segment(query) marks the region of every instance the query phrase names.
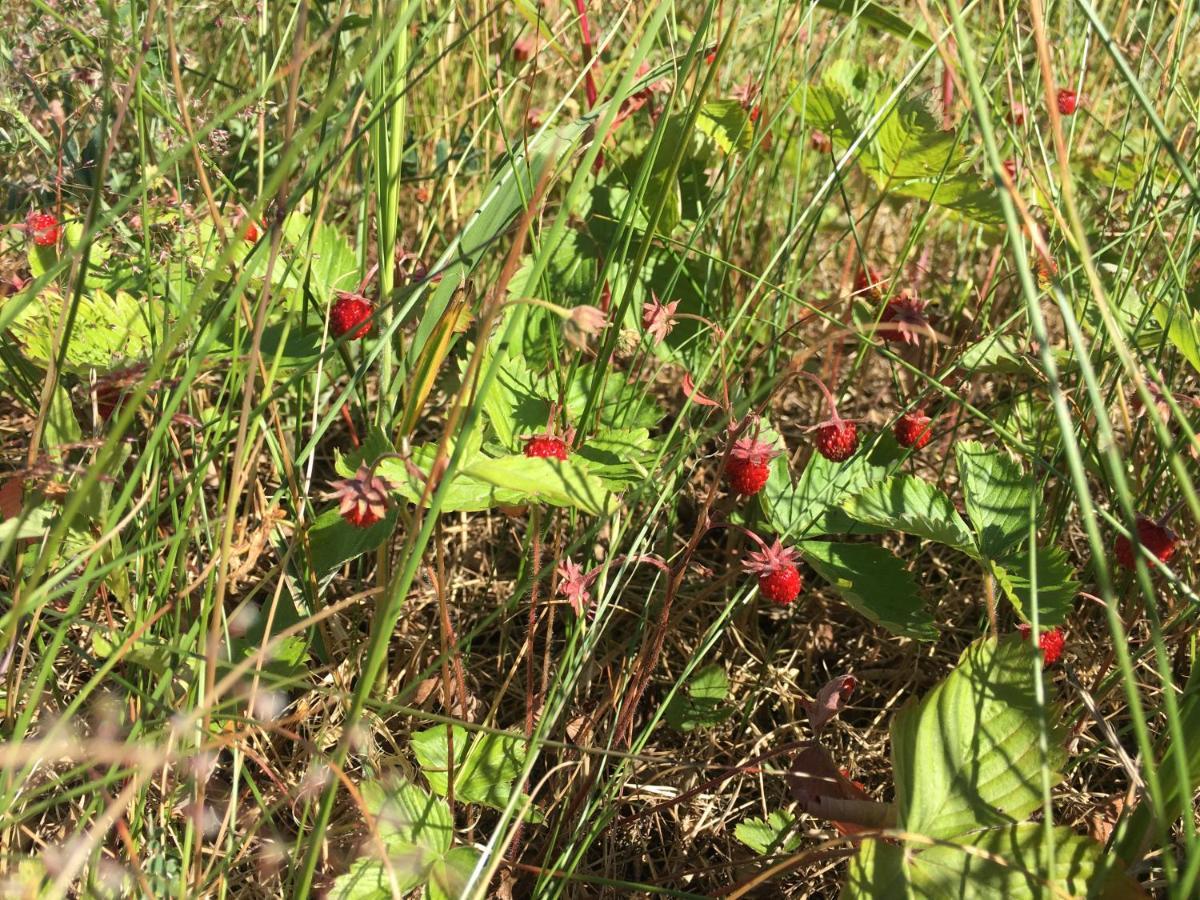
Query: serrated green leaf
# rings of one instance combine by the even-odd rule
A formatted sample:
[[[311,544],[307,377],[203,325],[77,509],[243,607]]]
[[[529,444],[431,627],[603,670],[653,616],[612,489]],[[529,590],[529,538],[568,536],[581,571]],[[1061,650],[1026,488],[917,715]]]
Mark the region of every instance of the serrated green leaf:
[[[664,711],[664,717],[670,726],[682,732],[688,732],[700,727],[711,727],[725,720],[733,711],[723,703],[728,695],[728,681],[723,668],[714,664],[704,668],[695,674],[684,690],[676,692]]]
[[[1080,587],[1064,550],[1058,547],[1037,547],[1035,554],[1039,627],[1050,627],[1062,625],[1071,610]],[[1033,596],[1029,551],[1025,550],[991,565],[998,583],[1023,620],[1027,622],[1032,620]]]
[[[908,900],[909,896],[905,880],[904,861],[905,848],[899,845],[876,840],[865,840],[860,845],[860,849],[849,861],[846,881],[840,894],[841,900]]]
[[[963,551],[973,556],[978,555],[974,537],[948,497],[928,482],[911,475],[897,475],[871,485],[866,489],[843,503],[842,507],[851,518],[861,522],[922,537]]]
[[[736,826],[734,835],[737,840],[759,855],[793,853],[800,845],[803,837],[795,829],[796,818],[786,811],[772,811],[766,819],[758,818],[747,819]]]
[[[893,762],[902,829],[936,838],[950,838],[975,829],[1019,822],[1041,806],[1043,770],[1054,784],[1061,778],[1059,770],[1065,758],[1058,729],[1051,725],[1048,756],[1043,758],[1039,748],[1039,711],[1034,687],[1035,671],[1032,647],[1015,636],[999,641],[981,638],[967,648],[953,672],[918,702],[910,702],[894,717],[891,730]],[[1058,713],[1053,705],[1046,712],[1052,723]]]
[[[460,467],[447,488],[441,511],[476,511],[503,506],[520,506],[528,499],[521,491],[505,488],[465,474]],[[409,502],[416,503],[424,496],[426,478],[436,454],[436,445],[429,444],[413,447],[410,464],[423,474],[419,476],[399,459],[385,459],[377,466],[377,473],[391,484],[392,488]],[[463,463],[468,464],[475,459],[485,459],[477,452],[465,452]]]
[[[462,469],[463,476],[518,494],[523,501],[538,501],[561,507],[576,508],[593,515],[602,515],[611,507],[612,499],[608,489],[601,480],[590,474],[582,461],[535,458],[516,454],[498,458],[478,457]]]
[[[805,559],[838,593],[847,604],[871,621],[899,635],[919,640],[934,640],[937,635],[932,619],[918,593],[916,582],[898,558],[876,544],[824,542],[809,541],[797,546]]]
[[[81,294],[75,314],[75,321],[64,356],[64,370],[85,376],[92,369],[108,372],[147,358],[151,349],[149,329],[147,323],[147,303],[120,289],[112,295],[97,289]],[[11,333],[22,345],[27,358],[43,366],[54,356],[54,338],[63,309],[63,298],[52,291],[45,290],[25,306],[9,326]],[[18,294],[5,302],[15,304],[22,295]]]
[[[484,409],[490,423],[501,443],[512,452],[520,449],[520,436],[543,431],[549,418],[551,403],[535,385],[535,378],[522,356],[509,356],[501,359],[495,381],[484,399]],[[485,369],[490,363],[491,357],[488,353],[484,362]]]
[[[747,112],[740,101],[732,99],[711,100],[703,104],[698,112],[695,128],[711,137],[724,153],[729,154],[749,151],[753,143],[754,127]]]
[[[770,478],[759,497],[775,533],[797,539],[826,534],[863,534],[878,533],[881,529],[853,521],[840,506],[845,499],[872,483],[884,480],[896,466],[901,455],[898,446],[889,434],[880,438],[878,447],[870,453],[860,453],[844,463],[833,462],[816,453],[812,454],[804,471],[793,485],[786,458],[781,456],[772,461]]]
[[[1008,335],[994,335],[983,339],[967,347],[959,359],[959,364],[964,370],[984,374],[1014,374],[1037,375],[1038,371],[1029,355],[1024,352],[1018,339]]]
[[[978,535],[978,544],[983,555],[991,559],[998,559],[1028,538],[1030,530],[1030,503],[1034,487],[1031,479],[1013,459],[1001,450],[987,447],[976,441],[964,441],[957,444],[955,449],[960,478],[963,486],[966,509]]]

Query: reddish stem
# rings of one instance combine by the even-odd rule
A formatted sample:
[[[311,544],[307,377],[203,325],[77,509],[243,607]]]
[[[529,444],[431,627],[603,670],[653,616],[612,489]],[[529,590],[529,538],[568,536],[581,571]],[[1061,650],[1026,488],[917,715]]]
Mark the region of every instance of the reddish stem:
[[[585,72],[585,88],[587,101],[589,110],[595,106],[598,96],[593,73],[593,67],[594,51],[591,36],[589,20],[585,5],[585,0],[575,0],[575,6],[579,19],[581,36],[584,54]]]

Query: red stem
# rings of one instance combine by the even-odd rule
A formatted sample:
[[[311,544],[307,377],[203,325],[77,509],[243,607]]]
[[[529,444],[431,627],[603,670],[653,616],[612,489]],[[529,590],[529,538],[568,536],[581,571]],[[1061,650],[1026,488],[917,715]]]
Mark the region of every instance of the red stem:
[[[593,73],[593,67],[594,51],[592,43],[589,20],[585,5],[585,0],[575,0],[575,7],[578,14],[586,69],[585,74],[585,88],[587,101],[589,110],[595,106],[598,96]]]

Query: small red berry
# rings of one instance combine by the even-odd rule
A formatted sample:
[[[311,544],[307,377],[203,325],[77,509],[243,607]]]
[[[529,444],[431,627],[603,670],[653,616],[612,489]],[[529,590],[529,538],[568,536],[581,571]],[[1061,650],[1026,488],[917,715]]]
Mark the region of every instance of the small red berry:
[[[882,299],[887,283],[879,273],[868,265],[865,269],[860,269],[857,273],[854,290],[856,295],[864,295],[873,299]]]
[[[781,605],[791,604],[799,594],[803,586],[803,580],[796,566],[797,554],[793,548],[784,548],[777,537],[773,545],[769,546],[760,542],[763,550],[749,553],[743,563],[743,568],[748,572],[758,574],[758,587],[763,596],[772,602]]]
[[[754,438],[746,437],[737,441],[731,451],[726,463],[726,476],[730,489],[737,494],[747,496],[757,494],[765,486],[770,474],[770,461],[780,453],[769,445]]]
[[[1057,104],[1059,112],[1066,117],[1074,114],[1078,105],[1078,96],[1077,92],[1063,88],[1059,90],[1057,97]]]
[[[894,425],[894,434],[897,441],[903,448],[920,449],[927,445],[932,437],[931,424],[931,419],[920,410],[904,413]]]
[[[245,241],[248,243],[256,243],[259,236],[258,228],[256,226],[252,221],[247,227],[245,235]]]
[[[817,428],[815,444],[818,451],[826,458],[832,461],[840,462],[849,459],[856,452],[858,441],[857,426],[852,422],[843,420],[829,422]]]
[[[361,339],[370,332],[372,325],[371,318],[374,311],[373,305],[365,298],[357,294],[341,292],[330,309],[330,327],[336,338],[352,332],[351,339]]]
[[[568,459],[568,449],[566,444],[561,438],[548,434],[531,437],[527,442],[523,451],[525,456],[531,458],[555,458],[564,461]]]
[[[1057,627],[1040,632],[1038,644],[1042,651],[1044,666],[1053,666],[1061,656],[1065,643],[1065,636],[1062,630]],[[1031,626],[1027,624],[1022,624],[1017,627],[1023,639],[1029,640],[1032,632]]]
[[[1009,158],[1003,161],[1004,168],[1011,180],[1015,181],[1017,178],[1017,164],[1015,159]]]
[[[1147,549],[1163,563],[1168,562],[1175,552],[1178,539],[1176,534],[1169,528],[1145,516],[1139,515],[1136,520],[1137,537],[1140,544]],[[1117,537],[1114,550],[1118,562],[1125,568],[1134,568],[1136,557],[1131,541],[1128,537],[1122,535]]]
[[[60,235],[60,227],[57,219],[52,213],[31,213],[27,216],[25,228],[27,236],[33,241],[35,245],[44,247],[56,245]]]

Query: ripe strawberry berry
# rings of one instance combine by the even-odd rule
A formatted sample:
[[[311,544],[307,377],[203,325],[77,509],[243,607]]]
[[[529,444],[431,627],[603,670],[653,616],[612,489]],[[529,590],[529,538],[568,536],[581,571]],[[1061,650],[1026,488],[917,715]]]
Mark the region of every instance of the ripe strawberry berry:
[[[1063,88],[1058,91],[1057,98],[1057,105],[1060,113],[1065,116],[1069,116],[1074,114],[1077,108],[1078,102],[1078,96],[1077,92]]]
[[[245,241],[252,244],[257,242],[259,235],[258,229],[255,223],[251,222],[247,227],[245,235]]]
[[[817,429],[816,448],[824,457],[832,461],[840,462],[849,459],[856,452],[858,439],[857,430],[855,423],[847,421],[825,423]]]
[[[1178,540],[1177,535],[1168,527],[1145,516],[1139,515],[1136,520],[1136,526],[1138,542],[1162,562],[1167,563],[1175,552]],[[1121,566],[1131,569],[1135,567],[1136,554],[1129,538],[1121,534],[1116,540],[1114,550],[1116,558]]]
[[[903,448],[920,449],[928,444],[932,436],[930,417],[926,416],[920,408],[901,415],[894,427],[894,434],[897,441]]]
[[[330,309],[330,326],[335,337],[341,337],[350,332],[352,340],[362,338],[370,332],[372,325],[371,318],[374,311],[373,305],[362,295],[341,291]]]
[[[1061,656],[1065,643],[1065,635],[1059,627],[1041,631],[1038,640],[1038,644],[1042,651],[1044,665],[1048,667],[1054,665]],[[1031,626],[1027,624],[1022,624],[1017,627],[1023,639],[1029,640],[1032,632]]]
[[[929,321],[925,313],[926,302],[917,297],[913,290],[906,288],[888,302],[880,316],[880,325],[888,326],[881,329],[882,336],[889,341],[900,341],[907,344],[918,345],[922,335],[928,335],[930,328]]]
[[[807,429],[816,431],[814,443],[819,453],[830,461],[840,462],[849,459],[856,452],[858,441],[857,427],[855,422],[842,419],[838,413],[833,396],[821,381],[808,373],[802,373],[819,386],[830,408],[830,418]]]
[[[344,520],[353,526],[361,528],[367,528],[384,518],[387,513],[391,486],[387,480],[374,475],[371,467],[364,464],[357,469],[354,477],[332,481],[329,486],[334,490],[326,495],[326,499],[336,499],[340,501],[339,511]]]
[[[60,234],[60,227],[57,219],[52,213],[37,213],[31,212],[26,219],[25,228],[27,236],[33,241],[35,245],[44,247],[57,245]]]
[[[751,437],[738,439],[731,450],[725,466],[727,482],[731,490],[736,494],[749,496],[759,493],[769,479],[770,469],[769,462],[780,453],[767,444]]]
[[[875,300],[881,300],[886,289],[887,283],[877,271],[868,265],[866,268],[860,268],[857,274],[854,289],[854,294],[865,296]]]
[[[531,458],[554,458],[565,461],[568,457],[568,448],[563,439],[552,434],[548,433],[541,435],[536,435],[528,439],[523,451],[525,456]]]
[[[781,605],[791,604],[799,594],[803,586],[803,580],[797,568],[796,563],[798,558],[795,550],[791,548],[784,548],[777,537],[774,544],[769,547],[759,539],[762,551],[751,551],[743,562],[744,570],[758,575],[758,586],[762,595],[772,602]]]

